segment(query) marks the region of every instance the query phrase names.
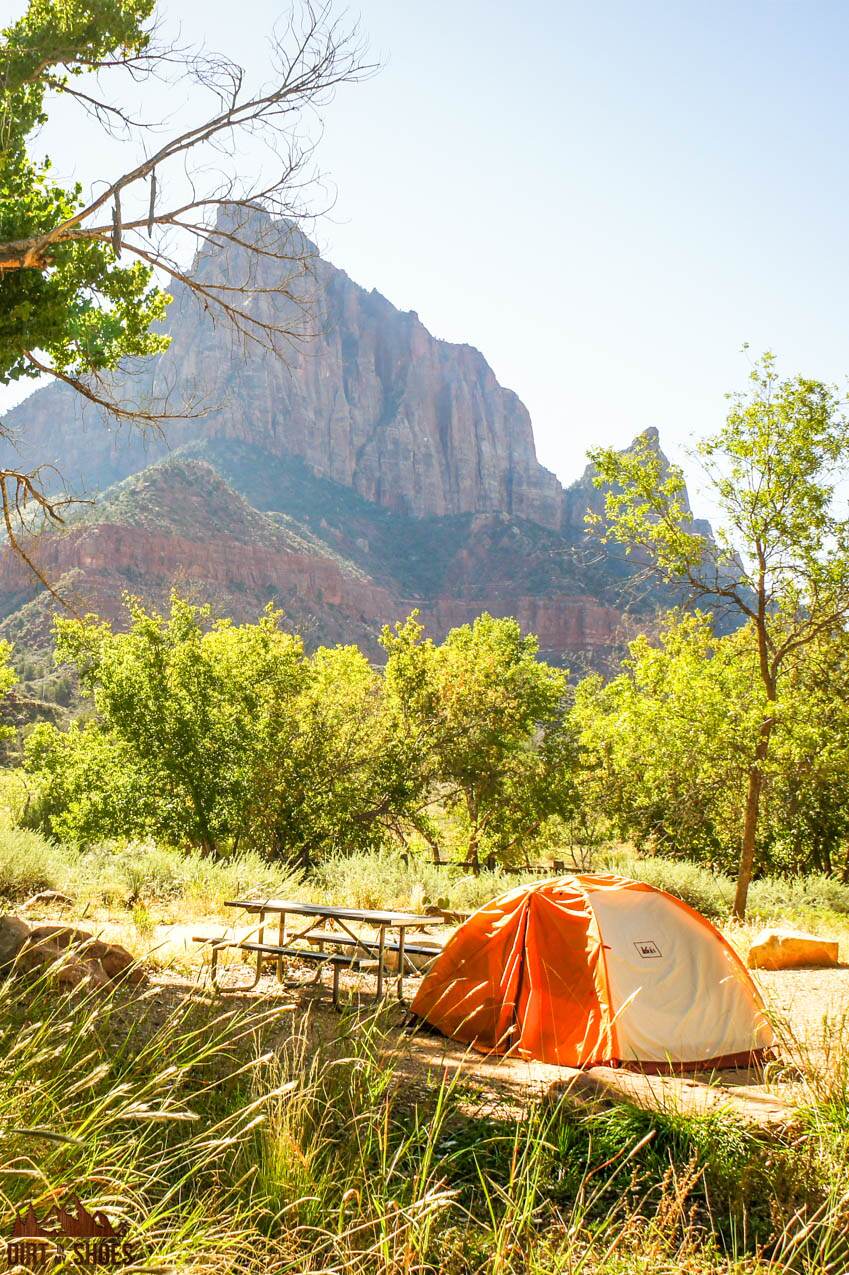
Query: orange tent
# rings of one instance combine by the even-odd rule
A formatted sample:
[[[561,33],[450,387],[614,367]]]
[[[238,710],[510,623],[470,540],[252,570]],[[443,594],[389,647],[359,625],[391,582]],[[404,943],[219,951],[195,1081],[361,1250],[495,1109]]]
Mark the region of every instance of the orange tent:
[[[655,1070],[676,1067],[745,1065],[757,1059],[773,1041],[761,998],[742,962],[719,931],[693,908],[659,889],[611,874],[575,875],[516,887],[480,909],[459,927],[421,984],[411,1011],[445,1034],[484,1052],[516,1054],[554,1064],[583,1067],[603,1063]]]

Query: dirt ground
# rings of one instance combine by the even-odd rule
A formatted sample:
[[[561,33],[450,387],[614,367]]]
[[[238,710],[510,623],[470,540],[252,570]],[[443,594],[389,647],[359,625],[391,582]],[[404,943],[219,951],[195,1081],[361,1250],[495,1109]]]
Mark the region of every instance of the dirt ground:
[[[738,1069],[680,1077],[650,1076],[627,1070],[597,1067],[582,1071],[514,1058],[492,1059],[428,1031],[410,1030],[405,1009],[390,995],[384,1011],[394,1063],[413,1088],[428,1087],[447,1079],[457,1084],[461,1093],[490,1110],[519,1114],[527,1099],[566,1092],[585,1102],[625,1100],[654,1109],[680,1109],[696,1112],[726,1109],[745,1121],[765,1126],[793,1124],[799,1091],[791,1068],[759,1070]],[[830,970],[763,971],[755,974],[769,1008],[779,1022],[788,1023],[803,1048],[818,1056],[829,1033],[840,1033],[840,1026],[849,1015],[849,967]],[[327,976],[317,982],[314,970],[290,966],[282,985],[270,974],[264,975],[256,989],[248,990],[253,967],[235,962],[223,975],[224,1001],[245,1006],[279,998],[309,1013],[310,1030],[319,1040],[331,1040],[340,1033],[341,1019],[331,1004]],[[375,977],[363,973],[341,975],[343,1016],[350,1011],[367,1017],[374,1012]],[[173,993],[175,979],[186,986],[205,986],[200,970],[190,977],[162,970],[156,981]],[[407,1000],[414,994],[417,979],[406,979],[404,989]]]
[[[574,1096],[595,1101],[619,1097],[653,1107],[672,1105],[694,1110],[728,1106],[746,1119],[765,1124],[790,1122],[796,1090],[793,1082],[770,1073],[740,1070],[684,1078],[643,1076],[619,1069],[593,1068],[584,1072],[516,1059],[489,1059],[434,1034],[405,1030],[408,1015],[390,993],[384,1012],[391,1039],[395,1032],[394,1061],[412,1085],[431,1085],[446,1076],[498,1107],[520,1105],[529,1097],[570,1089]],[[783,1039],[793,1039],[792,1053],[807,1052],[827,1065],[829,1047],[839,1038],[849,1051],[849,967],[752,972]],[[220,920],[158,927],[142,941],[128,933],[128,927],[105,921],[84,926],[106,939],[152,953],[150,997],[171,1005],[175,996],[211,993],[197,935],[221,937],[223,928]],[[331,1005],[328,974],[317,982],[315,968],[289,963],[283,985],[269,972],[252,991],[253,966],[231,954],[223,970],[224,1004],[246,1007],[279,999],[308,1014],[309,1030],[325,1041],[340,1033],[340,1016]],[[375,978],[369,973],[342,973],[341,986],[345,1008],[367,1016],[374,1012]],[[415,994],[416,978],[407,978],[403,987],[407,1001]]]
[[[849,965],[832,969],[806,969],[767,971],[753,971],[753,975],[771,1012],[782,1023],[788,1023],[796,1034],[814,1044],[821,1038],[825,1019],[833,1026],[849,1016]]]

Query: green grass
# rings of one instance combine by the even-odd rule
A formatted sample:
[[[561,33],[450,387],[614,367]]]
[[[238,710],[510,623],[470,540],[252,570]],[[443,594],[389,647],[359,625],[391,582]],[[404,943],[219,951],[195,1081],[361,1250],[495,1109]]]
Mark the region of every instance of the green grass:
[[[38,833],[17,827],[10,810],[21,803],[20,791],[8,783],[0,795],[8,810],[0,815],[0,900],[15,904],[48,887],[70,895],[79,909],[131,910],[138,904],[165,911],[175,919],[218,913],[226,899],[262,893],[362,907],[389,907],[419,911],[432,905],[461,912],[473,910],[524,879],[501,871],[483,872],[476,877],[457,866],[438,867],[422,854],[404,859],[396,850],[330,856],[307,874],[249,852],[218,860],[150,842],[107,842],[83,851],[55,844]],[[804,928],[841,931],[849,928],[849,886],[819,874],[803,878],[764,878],[751,884],[748,927],[782,923]],[[729,921],[735,883],[697,864],[635,854],[620,847],[598,856],[593,868],[613,870],[667,890],[720,924]]]
[[[473,910],[509,888],[516,879],[500,871],[484,872],[476,877],[456,866],[440,867],[423,857],[409,856],[405,861],[397,851],[387,850],[382,852],[331,856],[315,868],[300,890],[316,897],[352,906],[370,908],[389,907],[418,910],[430,905],[465,911]]]
[[[291,892],[302,887],[300,876],[252,854],[241,854],[225,860],[213,860],[196,852],[190,853],[148,842],[105,843],[85,851],[53,843],[37,832],[22,829],[0,817],[0,899],[13,905],[44,889],[55,889],[71,897],[79,912],[101,907],[110,911],[136,909],[139,905],[172,911],[177,918],[216,912],[227,899],[253,894]]]
[[[692,862],[640,855],[628,849],[614,848],[598,856],[595,866],[615,871],[663,889],[679,897],[711,919],[723,921],[731,915],[735,889],[735,880]],[[753,880],[749,895],[749,919],[754,922],[794,921],[800,924],[835,921],[845,926],[849,920],[849,886],[823,874],[812,874],[807,876],[771,877]]]
[[[64,1191],[134,1222],[147,1268],[211,1275],[320,1275],[705,1275],[835,1275],[849,1266],[849,1018],[832,1021],[816,1048],[780,1023],[781,1057],[770,1079],[792,1079],[800,1110],[794,1127],[760,1133],[721,1110],[695,1116],[672,1108],[651,1114],[624,1103],[589,1108],[569,1098],[498,1100],[472,1087],[473,1071],[451,1080],[400,1066],[397,1028],[387,1018],[345,1014],[333,1039],[285,1001],[285,994],[234,1005],[173,981],[140,990],[64,994],[47,975],[0,979],[0,1149],[0,1226],[7,1226],[14,1207],[32,1196],[41,1205]],[[416,910],[438,902],[464,911],[513,886],[519,878],[496,872],[475,876],[393,853],[331,857],[306,877],[247,854],[220,862],[148,843],[111,843],[78,853],[14,826],[22,794],[9,784],[0,794],[9,811],[0,825],[0,896],[11,904],[47,886],[72,894],[78,913],[99,907],[125,915],[145,947],[158,919],[218,911],[226,898],[255,891]],[[614,851],[603,864],[667,888],[719,920],[728,913],[731,883],[697,866]],[[753,911],[764,919],[847,916],[849,890],[828,878],[760,881],[753,887]]]
[[[4,1171],[0,1181],[0,1224],[8,1228],[13,1209],[32,1197],[38,1207],[72,1194],[131,1222],[142,1266],[171,1271],[346,1275],[626,1275],[689,1272],[693,1275],[820,1275],[845,1269],[846,1115],[815,1106],[798,1130],[760,1135],[721,1115],[689,1116],[671,1110],[652,1114],[624,1105],[590,1110],[564,1096],[556,1102],[528,1101],[519,1111],[494,1108],[454,1081],[398,1071],[395,1031],[377,1017],[343,1016],[336,1040],[320,1040],[311,1023],[278,998],[229,1009],[189,991],[166,998],[161,990],[62,995],[46,973],[24,984],[14,978],[0,983],[0,1121]]]

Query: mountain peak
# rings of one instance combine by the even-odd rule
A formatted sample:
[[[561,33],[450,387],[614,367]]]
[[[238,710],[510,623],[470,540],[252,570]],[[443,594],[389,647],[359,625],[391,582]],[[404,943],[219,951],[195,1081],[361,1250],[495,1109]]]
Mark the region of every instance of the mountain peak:
[[[517,616],[552,658],[611,647],[623,612],[615,592],[628,569],[603,546],[587,552],[584,515],[604,501],[589,471],[568,490],[537,459],[529,414],[516,393],[501,386],[483,355],[471,345],[438,340],[413,311],[401,312],[376,290],[368,291],[320,255],[298,227],[259,212],[230,209],[218,225],[228,233],[201,253],[195,265],[207,284],[251,278],[253,305],[265,321],[295,334],[284,358],[239,342],[209,318],[188,288],[177,287],[166,319],[173,339],[167,353],[116,379],[115,394],[151,406],[166,396],[200,400],[205,414],[170,426],[166,435],[113,427],[71,390],[59,385],[37,391],[6,418],[18,441],[0,441],[15,468],[52,464],[74,494],[102,493],[101,500],[63,531],[44,538],[39,561],[48,580],[69,579],[90,608],[116,618],[123,588],[159,603],[170,587],[192,588],[235,617],[247,618],[272,599],[315,641],[359,641],[376,656],[378,629],[419,607],[437,634],[484,611]],[[0,556],[0,616],[20,615],[37,589],[21,563],[7,552]],[[269,251],[250,258],[238,239],[249,234]],[[652,428],[642,436],[659,449],[659,434]],[[305,250],[312,256],[306,273],[300,266]]]

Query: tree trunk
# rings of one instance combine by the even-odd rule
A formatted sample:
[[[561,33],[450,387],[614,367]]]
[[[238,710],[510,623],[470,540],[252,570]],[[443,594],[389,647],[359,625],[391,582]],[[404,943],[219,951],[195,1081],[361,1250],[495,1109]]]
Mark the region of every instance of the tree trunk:
[[[845,884],[849,884],[849,845],[847,845],[843,869],[841,875],[841,881]]]
[[[767,757],[770,737],[775,718],[769,717],[761,724],[758,741],[756,746],[754,762],[749,772],[743,834],[733,913],[736,919],[742,921],[745,917],[748,892],[753,873],[760,800],[763,783],[763,764]]]

